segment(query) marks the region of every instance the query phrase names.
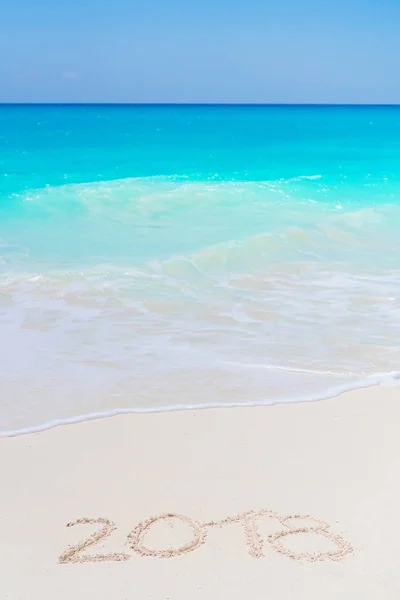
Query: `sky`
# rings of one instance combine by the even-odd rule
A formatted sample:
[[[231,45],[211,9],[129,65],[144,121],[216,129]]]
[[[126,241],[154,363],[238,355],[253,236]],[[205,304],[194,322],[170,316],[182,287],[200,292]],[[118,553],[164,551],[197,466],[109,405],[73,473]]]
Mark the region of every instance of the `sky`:
[[[400,103],[400,0],[67,0],[3,0],[0,22],[0,102],[258,103]]]

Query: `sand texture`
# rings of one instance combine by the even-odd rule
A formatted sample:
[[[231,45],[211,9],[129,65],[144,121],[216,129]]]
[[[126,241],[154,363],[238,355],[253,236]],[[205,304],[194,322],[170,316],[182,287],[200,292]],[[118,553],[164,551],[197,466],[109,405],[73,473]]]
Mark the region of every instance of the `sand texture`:
[[[0,592],[1,600],[146,600],[248,600],[396,600],[400,599],[400,387],[377,387],[348,393],[334,399],[320,402],[262,407],[127,415],[56,428],[36,434],[0,439]]]

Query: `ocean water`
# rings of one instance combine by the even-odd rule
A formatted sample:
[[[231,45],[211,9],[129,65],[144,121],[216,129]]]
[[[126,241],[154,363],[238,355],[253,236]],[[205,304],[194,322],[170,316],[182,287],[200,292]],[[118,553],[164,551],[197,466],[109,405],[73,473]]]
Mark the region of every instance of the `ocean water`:
[[[4,106],[0,106],[0,429],[3,435],[44,428],[54,424],[121,412],[311,400],[332,396],[348,388],[398,382],[400,343],[400,107],[234,106]]]

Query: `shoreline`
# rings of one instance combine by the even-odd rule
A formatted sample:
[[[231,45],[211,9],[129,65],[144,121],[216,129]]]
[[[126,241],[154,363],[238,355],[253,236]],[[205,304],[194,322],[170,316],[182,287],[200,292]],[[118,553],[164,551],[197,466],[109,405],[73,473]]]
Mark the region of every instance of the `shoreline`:
[[[400,389],[396,387],[376,387],[353,391],[323,402],[280,404],[269,406],[121,415],[0,440],[2,491],[0,498],[0,564],[4,567],[3,592],[8,600],[65,600],[90,598],[124,600],[136,597],[174,600],[220,598],[262,600],[266,596],[304,600],[355,598],[395,600],[399,596],[397,582],[400,486],[397,475],[400,465],[400,440],[398,435]]]
[[[356,382],[331,388],[325,393],[315,396],[301,396],[295,399],[287,400],[266,400],[258,402],[213,403],[209,404],[178,405],[145,407],[119,408],[48,421],[36,426],[7,430],[0,430],[0,439],[17,437],[39,433],[58,427],[70,425],[118,416],[134,414],[147,414],[220,409],[262,407],[320,402],[333,399],[354,391],[378,387],[400,387],[400,372],[393,371],[385,373],[376,373]]]

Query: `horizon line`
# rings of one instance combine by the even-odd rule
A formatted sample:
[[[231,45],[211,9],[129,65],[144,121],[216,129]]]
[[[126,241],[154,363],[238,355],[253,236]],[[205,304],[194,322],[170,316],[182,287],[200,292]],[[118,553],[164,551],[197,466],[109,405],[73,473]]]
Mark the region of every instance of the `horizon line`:
[[[231,103],[219,102],[206,102],[202,103],[194,102],[105,102],[0,102],[0,106],[82,106],[157,106],[172,107],[176,106],[183,107],[190,107],[194,106],[201,107],[243,107],[247,106],[274,107],[282,107],[286,106],[293,107],[400,107],[400,103],[321,103],[296,103],[284,102],[280,103],[246,102]]]

